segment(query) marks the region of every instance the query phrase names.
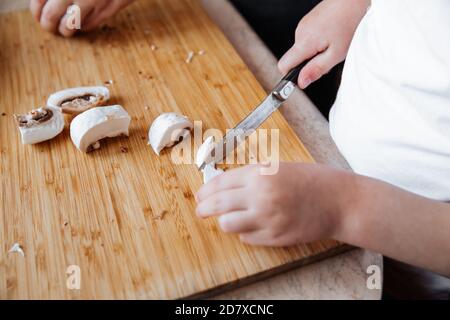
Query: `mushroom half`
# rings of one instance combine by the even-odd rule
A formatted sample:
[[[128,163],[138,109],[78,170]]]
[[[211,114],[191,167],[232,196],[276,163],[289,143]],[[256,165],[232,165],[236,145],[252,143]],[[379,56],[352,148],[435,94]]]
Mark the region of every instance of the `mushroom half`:
[[[47,102],[48,106],[56,107],[60,108],[63,113],[72,114],[77,115],[92,108],[104,105],[109,100],[110,94],[109,89],[102,86],[96,87],[82,87],[66,89],[55,93],[50,96]]]
[[[199,168],[208,157],[214,148],[215,146],[214,140],[212,136],[209,136],[205,141],[199,148],[195,159],[195,163]],[[218,176],[225,172],[221,169],[217,169],[214,164],[208,164],[202,169],[203,176],[203,180],[205,184],[207,183],[217,176]]]
[[[174,146],[178,142],[186,138],[190,135],[190,132],[193,128],[193,124],[187,117],[180,115],[176,113],[164,113],[157,117],[154,121],[151,126],[149,132],[149,143],[153,149],[158,156],[164,148]]]
[[[35,144],[52,139],[61,133],[64,128],[64,116],[58,108],[46,107],[33,110],[26,114],[20,115],[14,115],[21,135],[23,145],[24,144]]]
[[[131,122],[131,118],[121,105],[116,105],[115,106],[99,107],[93,108],[75,117],[71,123],[70,132],[71,138],[76,147],[83,152],[89,152],[100,148],[100,140],[119,136],[129,136],[129,126]]]

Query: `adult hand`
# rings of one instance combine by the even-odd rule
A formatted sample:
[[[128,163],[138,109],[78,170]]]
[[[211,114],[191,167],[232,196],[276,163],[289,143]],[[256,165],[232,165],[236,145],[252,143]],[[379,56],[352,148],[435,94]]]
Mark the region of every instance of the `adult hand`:
[[[77,5],[80,9],[81,31],[91,31],[100,25],[119,11],[135,0],[47,0],[30,0],[30,9],[33,15],[40,24],[44,30],[54,33],[58,33],[66,37],[74,35],[77,30],[73,28],[69,28],[67,22],[67,11],[70,6]]]

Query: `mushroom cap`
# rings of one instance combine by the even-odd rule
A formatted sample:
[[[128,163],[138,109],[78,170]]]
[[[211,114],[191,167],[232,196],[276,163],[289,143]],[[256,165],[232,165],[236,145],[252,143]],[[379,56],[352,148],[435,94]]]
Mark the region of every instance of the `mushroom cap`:
[[[214,139],[212,136],[209,136],[199,148],[197,152],[195,160],[195,163],[199,168],[203,163],[208,157],[215,146]]]
[[[188,131],[193,129],[193,123],[186,117],[182,115],[175,113],[163,113],[155,119],[150,128],[149,133],[149,143],[155,152],[158,156],[162,150],[167,147],[173,146],[181,138],[185,138],[191,133]]]
[[[19,127],[23,144],[35,144],[46,141],[52,139],[58,135],[63,131],[65,123],[63,114],[58,108],[50,107],[45,108],[51,110],[53,114],[49,120],[42,123],[37,123],[29,127]]]
[[[91,87],[83,87],[71,88],[59,91],[53,94],[48,98],[47,105],[54,107],[62,108],[62,105],[65,101],[78,98],[89,95],[92,96],[97,97],[97,100],[91,103],[88,107],[80,108],[79,112],[76,107],[70,107],[64,108],[63,112],[73,114],[78,114],[90,108],[99,106],[108,101],[110,97],[110,93],[108,87],[98,86],[93,86]]]
[[[131,118],[121,105],[115,105],[114,106],[98,107],[90,109],[75,117],[71,123],[70,132],[72,141],[81,152],[88,152],[90,146],[94,145],[99,141],[105,138],[112,137],[116,137],[122,135],[129,136],[129,127],[131,120]]]

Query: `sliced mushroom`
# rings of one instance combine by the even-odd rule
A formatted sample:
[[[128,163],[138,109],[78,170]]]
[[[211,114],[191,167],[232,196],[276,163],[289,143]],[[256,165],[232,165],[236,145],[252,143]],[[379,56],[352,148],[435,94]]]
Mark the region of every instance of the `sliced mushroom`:
[[[92,108],[104,105],[108,101],[110,96],[109,89],[105,87],[100,86],[96,87],[81,87],[68,89],[57,92],[51,95],[46,103],[49,106],[61,108],[62,112],[64,113],[77,115]]]
[[[215,146],[213,136],[209,136],[199,148],[197,152],[195,160],[195,164],[199,167],[203,164],[203,162],[207,159],[214,147]]]
[[[214,140],[212,136],[209,136],[205,141],[199,148],[196,156],[195,163],[199,168],[208,157],[213,149],[215,145]],[[220,169],[216,169],[215,164],[207,164],[202,171],[203,175],[203,179],[205,184],[207,183],[215,177],[225,172]]]
[[[225,172],[221,169],[219,169],[215,168],[215,166],[211,164],[207,164],[202,171],[204,184],[206,184],[214,178],[224,173]]]
[[[20,131],[23,144],[35,144],[52,139],[62,132],[64,128],[64,119],[63,115],[59,109],[50,107],[46,107],[33,110],[26,114],[22,115],[14,115]]]
[[[188,137],[190,132],[193,128],[193,124],[187,117],[180,115],[176,113],[164,113],[157,117],[153,122],[149,131],[149,143],[152,147],[155,152],[158,156],[164,148],[173,146],[178,142]]]
[[[119,136],[128,136],[131,118],[121,105],[116,105],[115,106],[97,107],[84,112],[73,119],[70,129],[71,139],[78,149],[83,152],[89,152],[100,148],[100,140]]]

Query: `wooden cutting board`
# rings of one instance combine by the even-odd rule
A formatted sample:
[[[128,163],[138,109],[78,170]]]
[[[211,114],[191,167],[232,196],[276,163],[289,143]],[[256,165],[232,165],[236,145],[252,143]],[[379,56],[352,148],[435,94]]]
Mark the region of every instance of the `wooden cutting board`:
[[[215,220],[202,221],[195,216],[195,202],[193,196],[203,181],[194,165],[174,165],[168,151],[157,157],[147,145],[147,132],[152,120],[162,112],[176,111],[203,122],[203,129],[218,128],[222,130],[232,127],[264,97],[265,93],[224,36],[206,15],[198,1],[180,0],[139,1],[116,17],[107,27],[95,33],[68,40],[42,32],[27,11],[0,15],[0,175],[0,299],[66,299],[163,298],[202,297],[248,281],[254,280],[340,252],[343,247],[331,241],[280,249],[247,246],[240,243],[237,236],[222,233]],[[64,88],[85,85],[100,85],[111,79],[112,103],[122,104],[132,117],[130,137],[105,141],[100,150],[86,155],[76,150],[69,137],[68,118],[65,131],[54,140],[33,146],[22,146],[12,115],[44,104],[49,94]],[[280,153],[282,160],[312,162],[312,158],[280,114],[276,112],[263,127],[280,129]],[[70,290],[67,286],[67,268],[73,264],[80,268],[81,290]],[[7,253],[14,243],[20,243],[26,255]],[[196,55],[191,64],[184,62],[190,50],[197,52],[204,49],[205,55]],[[129,152],[121,152],[124,146]]]

